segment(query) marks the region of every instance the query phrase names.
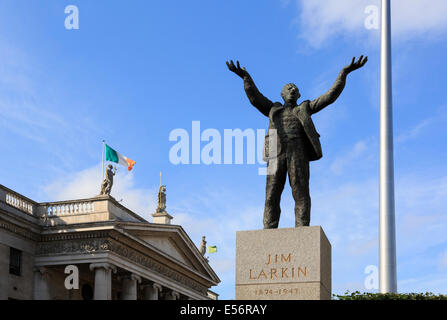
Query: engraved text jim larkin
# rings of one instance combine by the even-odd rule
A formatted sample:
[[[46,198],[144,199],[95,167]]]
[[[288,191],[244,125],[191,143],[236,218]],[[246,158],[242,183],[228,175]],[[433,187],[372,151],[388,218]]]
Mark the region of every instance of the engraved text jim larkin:
[[[308,273],[308,267],[304,266],[292,266],[292,253],[286,254],[268,254],[265,263],[265,267],[260,269],[249,269],[249,280],[269,280],[286,279],[290,279],[306,277]]]

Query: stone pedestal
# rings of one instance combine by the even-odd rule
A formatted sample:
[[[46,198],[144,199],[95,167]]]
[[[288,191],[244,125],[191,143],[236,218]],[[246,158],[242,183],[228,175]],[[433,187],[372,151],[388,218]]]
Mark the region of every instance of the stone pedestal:
[[[236,232],[236,286],[235,299],[240,300],[322,300],[331,299],[331,245],[320,226],[244,231]]]

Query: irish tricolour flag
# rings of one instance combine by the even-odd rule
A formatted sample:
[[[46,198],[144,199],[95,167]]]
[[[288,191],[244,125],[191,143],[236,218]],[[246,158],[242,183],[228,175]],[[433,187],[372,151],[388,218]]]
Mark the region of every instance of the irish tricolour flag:
[[[114,162],[124,166],[127,166],[129,171],[131,171],[136,162],[122,155],[116,151],[106,144],[105,146],[106,150],[105,151],[106,155],[106,159],[104,160]]]

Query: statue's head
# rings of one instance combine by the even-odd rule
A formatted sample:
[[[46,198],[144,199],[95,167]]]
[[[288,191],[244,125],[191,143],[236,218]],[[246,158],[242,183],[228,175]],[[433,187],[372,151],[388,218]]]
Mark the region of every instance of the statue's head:
[[[301,96],[298,88],[295,84],[291,83],[287,84],[283,87],[281,94],[282,97],[286,103],[296,103],[297,101]]]
[[[164,185],[163,184],[160,188],[160,192],[166,192],[166,186]]]
[[[112,170],[113,168],[114,167],[110,164],[107,166],[109,170]]]

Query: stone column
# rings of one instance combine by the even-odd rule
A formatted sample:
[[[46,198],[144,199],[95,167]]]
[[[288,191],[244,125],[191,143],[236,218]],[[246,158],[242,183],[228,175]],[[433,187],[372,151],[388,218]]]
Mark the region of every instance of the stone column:
[[[108,263],[94,263],[89,266],[90,270],[95,272],[94,296],[94,300],[112,300],[112,272],[116,273],[116,267]]]
[[[50,292],[49,277],[50,277],[48,268],[44,267],[35,267],[33,268],[34,274],[34,280],[33,299],[36,300],[50,300],[51,298]]]
[[[160,293],[162,292],[162,286],[156,283],[152,283],[154,284],[149,284],[144,286],[143,291],[144,289],[144,299],[147,300],[159,300]]]
[[[125,277],[123,278],[122,283],[122,300],[137,300],[137,283],[141,283],[141,277],[138,276],[134,274],[129,275],[131,276]]]
[[[166,294],[166,300],[179,300],[180,296],[181,295],[177,292],[173,290],[170,293]]]

